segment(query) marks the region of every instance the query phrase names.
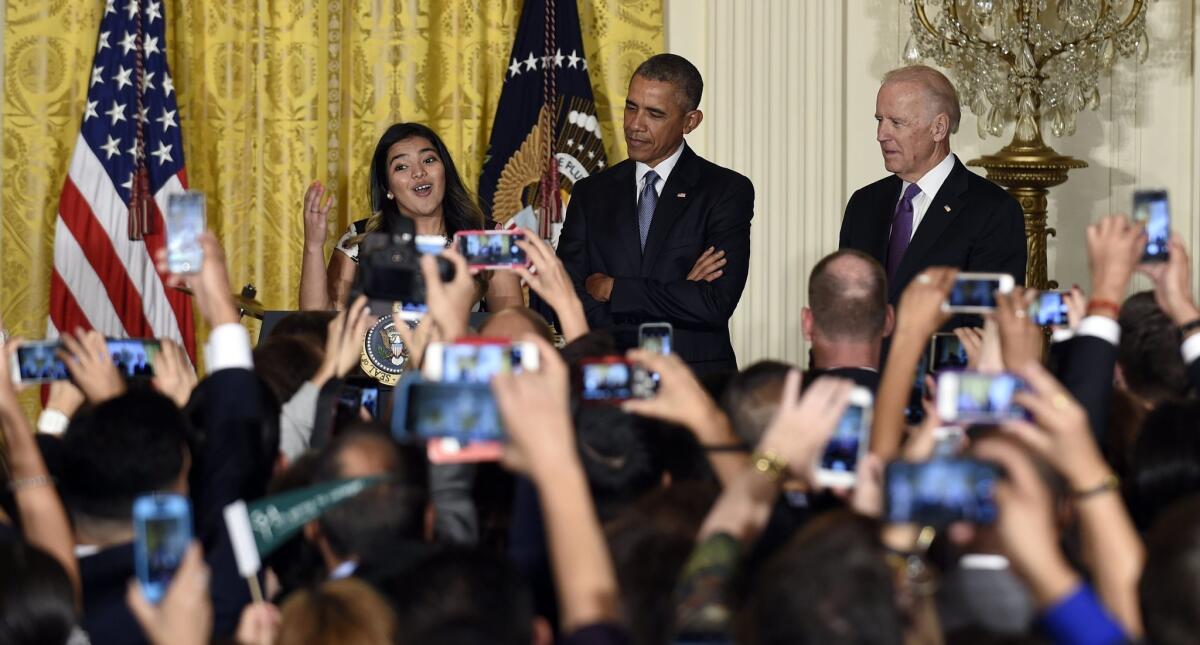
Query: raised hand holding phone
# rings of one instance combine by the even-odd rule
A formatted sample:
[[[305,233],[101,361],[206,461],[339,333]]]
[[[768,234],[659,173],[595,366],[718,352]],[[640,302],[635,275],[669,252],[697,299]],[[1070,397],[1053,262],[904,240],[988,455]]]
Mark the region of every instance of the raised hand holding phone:
[[[524,251],[530,262],[529,266],[514,266],[513,271],[540,297],[553,309],[559,320],[561,327],[560,331],[567,342],[586,334],[589,330],[582,303],[575,291],[571,278],[552,247],[538,236],[530,235],[516,240],[516,244]]]
[[[106,338],[98,331],[77,329],[75,335],[64,333],[61,337],[62,347],[59,354],[72,378],[92,403],[99,403],[116,397],[125,392],[126,385],[109,353]]]
[[[147,599],[138,583],[131,581],[126,594],[126,603],[149,641],[155,645],[202,645],[210,642],[213,622],[213,611],[209,591],[210,572],[198,543],[192,541],[186,548],[177,571],[159,602],[153,602]]]
[[[199,272],[203,263],[204,251],[198,237],[206,229],[205,198],[204,193],[193,191],[169,195],[165,220],[166,231],[167,266],[169,271],[176,274],[193,274]]]

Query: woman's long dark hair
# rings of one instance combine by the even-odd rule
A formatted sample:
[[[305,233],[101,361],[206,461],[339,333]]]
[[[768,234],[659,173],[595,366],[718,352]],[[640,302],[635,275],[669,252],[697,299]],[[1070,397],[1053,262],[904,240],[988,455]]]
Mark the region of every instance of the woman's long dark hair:
[[[398,123],[389,127],[380,138],[373,154],[369,178],[372,214],[366,225],[366,233],[378,231],[390,232],[398,218],[403,217],[393,199],[388,199],[388,151],[395,143],[414,137],[424,137],[431,142],[445,169],[445,188],[442,205],[444,226],[447,237],[452,237],[457,231],[483,229],[484,217],[471,192],[462,181],[449,151],[440,137],[427,126],[417,123]],[[361,242],[361,236],[348,242],[354,244]]]

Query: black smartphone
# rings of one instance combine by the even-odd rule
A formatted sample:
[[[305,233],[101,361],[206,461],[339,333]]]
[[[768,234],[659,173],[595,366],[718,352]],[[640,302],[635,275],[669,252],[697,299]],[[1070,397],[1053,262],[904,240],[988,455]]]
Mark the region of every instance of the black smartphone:
[[[933,335],[930,342],[929,357],[929,371],[935,374],[944,370],[965,370],[968,365],[968,356],[965,347],[956,334],[940,332]]]
[[[983,525],[992,524],[998,512],[994,500],[995,485],[1001,474],[999,467],[991,462],[967,458],[937,459],[919,463],[896,461],[889,463],[885,472],[885,521],[892,523],[910,523],[937,527],[960,521]]]
[[[394,394],[392,425],[393,436],[402,440],[441,438],[453,438],[462,442],[502,440],[505,436],[499,411],[489,383],[427,381],[416,374],[409,374],[401,381]]]
[[[1133,198],[1133,220],[1144,223],[1147,237],[1146,246],[1143,253],[1142,262],[1163,262],[1169,259],[1170,215],[1168,193],[1164,190],[1135,191]]]

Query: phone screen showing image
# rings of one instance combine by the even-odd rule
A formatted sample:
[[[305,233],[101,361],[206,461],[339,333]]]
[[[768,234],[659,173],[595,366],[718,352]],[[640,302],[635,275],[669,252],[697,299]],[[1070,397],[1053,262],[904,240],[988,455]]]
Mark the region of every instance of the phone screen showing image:
[[[887,465],[885,477],[885,520],[891,523],[914,523],[920,525],[943,526],[959,520],[983,525],[990,524],[996,519],[997,511],[994,499],[994,489],[1000,474],[999,468],[992,463],[973,459],[936,459],[919,463],[896,461]]]
[[[460,235],[458,239],[458,249],[471,267],[483,267],[502,268],[527,265],[528,261],[525,252],[514,242],[524,237],[524,232],[519,229],[510,232],[480,233],[468,233]]]
[[[666,355],[672,353],[672,344],[673,328],[667,324],[645,324],[639,330],[639,348],[650,353]]]
[[[996,305],[995,293],[1000,287],[1000,279],[975,279],[957,279],[948,297],[948,305],[952,308],[959,308],[964,307],[986,309],[994,309]]]
[[[57,357],[56,353],[60,346],[57,341],[24,343],[18,346],[17,355],[18,369],[21,381],[25,383],[32,383],[47,382],[57,380],[67,380],[69,376],[65,364]]]
[[[422,438],[450,437],[464,442],[480,440],[500,440],[504,435],[500,414],[490,387],[485,383],[454,383],[419,381],[412,384],[406,388],[405,428],[408,432]]]
[[[171,494],[141,496],[134,502],[135,568],[144,593],[150,602],[157,602],[164,596],[174,574],[181,563],[192,536],[190,502],[183,496]]]
[[[850,405],[843,414],[836,427],[822,455],[819,467],[823,470],[845,473],[854,473],[857,467],[865,413],[865,409],[857,405]]]
[[[1063,326],[1069,324],[1068,308],[1062,292],[1047,291],[1039,293],[1037,298],[1031,305],[1030,317],[1036,325],[1045,327],[1056,326]]]
[[[1139,191],[1134,194],[1134,219],[1144,223],[1147,240],[1142,262],[1161,262],[1167,260],[1169,256],[1168,244],[1170,236],[1170,214],[1168,196],[1166,191]]]
[[[199,235],[205,231],[205,199],[203,193],[193,192],[172,194],[168,199],[166,222],[168,270],[173,273],[188,274],[199,272],[203,259],[203,250],[199,241]]]

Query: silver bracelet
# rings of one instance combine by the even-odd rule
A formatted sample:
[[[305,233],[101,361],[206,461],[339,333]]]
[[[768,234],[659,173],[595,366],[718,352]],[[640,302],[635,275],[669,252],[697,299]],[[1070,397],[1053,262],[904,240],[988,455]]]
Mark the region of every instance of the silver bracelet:
[[[55,482],[54,478],[49,475],[39,475],[31,477],[11,480],[8,485],[10,491],[15,493],[24,489],[46,485],[53,485]]]

